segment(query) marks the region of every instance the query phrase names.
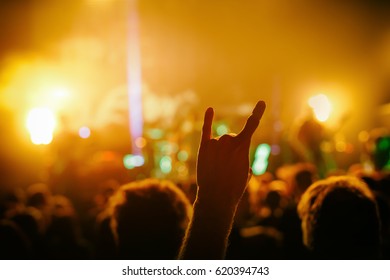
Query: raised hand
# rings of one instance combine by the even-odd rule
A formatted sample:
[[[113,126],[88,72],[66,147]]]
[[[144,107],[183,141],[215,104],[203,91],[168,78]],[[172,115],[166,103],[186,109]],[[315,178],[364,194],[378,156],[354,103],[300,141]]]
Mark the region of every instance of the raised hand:
[[[228,206],[233,206],[238,203],[245,189],[247,182],[250,178],[251,172],[249,165],[249,151],[251,138],[258,126],[264,112],[266,106],[264,101],[259,101],[256,105],[251,115],[248,119],[242,131],[238,134],[225,134],[218,138],[212,138],[212,124],[214,113],[212,107],[206,110],[198,156],[197,167],[198,198],[199,202],[222,204]]]
[[[251,138],[253,134],[258,126],[265,109],[265,102],[259,101],[256,105],[251,116],[250,115],[243,129],[238,135],[232,134],[224,135],[218,138],[212,138],[212,124],[214,112],[212,108],[207,109],[205,115],[200,146],[199,148],[197,166],[197,175],[198,193],[197,198],[194,204],[194,213],[180,251],[179,258],[184,259],[220,259],[224,258],[227,246],[228,238],[232,225],[237,206],[250,177],[249,158],[249,150]]]

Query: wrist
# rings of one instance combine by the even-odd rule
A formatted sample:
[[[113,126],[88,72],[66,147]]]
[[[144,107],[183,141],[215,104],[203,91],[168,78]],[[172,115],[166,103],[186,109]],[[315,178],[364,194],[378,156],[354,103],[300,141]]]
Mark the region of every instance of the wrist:
[[[210,208],[216,211],[220,209],[220,210],[225,211],[232,211],[236,209],[238,205],[242,195],[238,196],[234,194],[233,190],[234,188],[225,184],[223,187],[216,186],[212,186],[206,185],[208,186],[202,186],[198,187],[197,197],[196,198],[196,203],[200,205],[201,207],[206,208]]]
[[[213,215],[220,217],[223,216],[230,216],[235,214],[236,210],[238,204],[232,202],[227,200],[218,199],[218,198],[214,200],[210,199],[204,199],[200,196],[198,196],[195,201],[193,207],[199,211],[207,213],[212,216]]]
[[[217,199],[211,199],[208,197],[203,197],[198,195],[194,203],[194,215],[206,221],[223,226],[223,225],[230,226],[233,220],[234,216],[236,212],[237,205],[238,204],[226,201],[221,201]]]

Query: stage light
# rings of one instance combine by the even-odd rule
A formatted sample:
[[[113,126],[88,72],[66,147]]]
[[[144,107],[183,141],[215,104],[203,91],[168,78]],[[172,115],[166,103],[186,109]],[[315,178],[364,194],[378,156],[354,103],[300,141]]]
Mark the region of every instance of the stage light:
[[[226,124],[222,123],[221,122],[218,126],[217,124],[216,131],[217,135],[220,136],[221,136],[228,133],[229,131],[228,126]]]
[[[54,114],[50,109],[41,107],[39,108],[35,108],[31,110],[28,114],[26,124],[28,131],[29,131],[31,140],[33,144],[39,145],[41,144],[46,145],[51,143],[53,138],[53,134],[56,124],[56,120]]]
[[[343,141],[337,141],[335,145],[336,149],[336,151],[341,153],[345,152],[347,148],[347,144]]]
[[[141,149],[145,147],[147,142],[146,143],[146,139],[142,137],[138,137],[135,141],[135,145],[139,148]]]
[[[184,178],[188,176],[188,173],[189,171],[186,165],[184,164],[186,163],[178,163],[176,168],[177,172],[180,177],[184,177]]]
[[[361,131],[358,135],[358,137],[359,141],[364,143],[368,141],[370,137],[370,134],[366,131],[365,130]]]
[[[330,116],[330,114],[332,110],[332,106],[327,96],[323,94],[318,94],[318,95],[311,97],[308,102],[309,106],[312,108],[314,113],[317,120],[321,122],[325,122]]]
[[[140,155],[141,153],[141,148],[136,145],[136,140],[143,135],[142,88],[141,53],[140,47],[139,24],[139,20],[138,9],[136,0],[128,1],[129,14],[128,33],[127,71],[128,83],[129,128],[131,133],[133,153]]]
[[[182,162],[183,162],[187,161],[189,156],[187,151],[183,150],[181,150],[177,155],[178,160]]]
[[[53,96],[54,96],[59,99],[63,99],[64,98],[69,97],[70,93],[70,91],[66,88],[56,88],[52,90],[52,92]]]
[[[138,155],[128,154],[123,157],[123,163],[126,169],[132,169],[136,167],[140,167],[140,166],[144,165],[145,161],[143,157],[144,156]]]
[[[252,170],[254,175],[259,175],[264,174],[268,166],[268,160],[271,150],[271,146],[265,143],[259,145],[256,150],[255,155],[254,161],[252,165]]]
[[[133,159],[134,163],[134,164],[136,167],[140,167],[140,166],[144,165],[145,161],[143,156],[139,155],[134,155]]]
[[[79,131],[79,136],[84,139],[86,139],[90,137],[91,133],[90,129],[88,127],[84,126],[80,128]]]
[[[390,138],[388,137],[383,137],[385,138],[381,138],[380,141],[378,141],[377,145],[379,149],[379,150],[383,150],[384,151],[389,150],[390,146]]]
[[[161,171],[165,174],[167,174],[171,172],[172,168],[172,161],[170,157],[168,156],[163,156],[161,159],[159,164],[160,166]]]
[[[164,134],[163,130],[159,129],[149,129],[147,132],[147,133],[150,138],[155,140],[160,139],[162,138]]]

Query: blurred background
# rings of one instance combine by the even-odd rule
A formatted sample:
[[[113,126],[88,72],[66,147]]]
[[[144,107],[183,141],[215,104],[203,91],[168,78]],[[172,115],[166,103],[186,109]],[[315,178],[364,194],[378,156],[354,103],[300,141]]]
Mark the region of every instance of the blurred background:
[[[308,258],[303,249],[300,222],[295,210],[301,195],[312,182],[331,175],[353,174],[369,183],[371,189],[385,194],[381,210],[385,258],[390,258],[390,194],[389,190],[390,150],[390,1],[284,0],[265,1],[199,0],[49,0],[0,0],[0,248],[0,259],[58,258],[65,259],[115,258],[115,246],[110,228],[110,216],[106,215],[109,198],[122,184],[149,177],[172,180],[193,203],[196,193],[196,158],[204,112],[210,106],[216,110],[213,127],[214,136],[240,131],[258,100],[265,100],[267,107],[259,128],[253,136],[250,152],[250,162],[254,175],[237,211],[227,258],[282,258]]]
[[[386,1],[293,1],[279,0],[273,1],[115,0],[45,1],[23,0],[1,0],[0,5],[0,123],[1,130],[0,167],[1,184],[5,188],[15,186],[23,187],[34,182],[44,182],[56,187],[58,192],[67,193],[73,188],[77,192],[112,178],[121,183],[145,177],[169,178],[177,182],[194,180],[196,154],[204,110],[210,105],[216,109],[214,136],[240,131],[257,100],[262,99],[267,102],[267,110],[260,127],[254,136],[251,157],[255,174],[275,171],[278,166],[304,160],[323,166],[323,174],[336,169],[346,169],[353,163],[361,163],[371,169],[367,145],[374,134],[386,137],[390,122],[390,4]]]

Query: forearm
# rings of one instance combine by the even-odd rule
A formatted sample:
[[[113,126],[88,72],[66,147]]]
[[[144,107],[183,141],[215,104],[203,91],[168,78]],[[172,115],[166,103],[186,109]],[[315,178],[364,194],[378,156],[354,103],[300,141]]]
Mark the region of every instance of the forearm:
[[[252,136],[258,126],[265,109],[265,105],[264,101],[259,101],[256,105],[252,113],[249,117],[242,131],[237,135],[232,133],[223,135],[217,138],[212,138],[212,126],[214,111],[211,107],[206,110],[202,130],[201,142],[198,153],[197,164],[197,174],[198,194],[197,199],[194,205],[194,213],[186,234],[179,256],[182,259],[223,259],[225,256],[228,240],[237,206],[246,186],[251,174],[249,164],[249,149]]]
[[[231,230],[236,209],[236,205],[232,205],[231,203],[210,203],[207,201],[201,201],[198,197],[194,204],[194,214],[186,233],[179,257],[181,259],[224,259],[229,235]]]

